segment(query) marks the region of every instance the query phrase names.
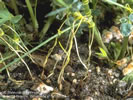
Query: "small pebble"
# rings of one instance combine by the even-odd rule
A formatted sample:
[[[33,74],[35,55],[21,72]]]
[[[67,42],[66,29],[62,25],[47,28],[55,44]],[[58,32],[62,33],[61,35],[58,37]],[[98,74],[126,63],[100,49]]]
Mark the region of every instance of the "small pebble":
[[[70,100],[77,100],[75,99],[71,98],[73,99]]]
[[[104,43],[108,43],[113,39],[113,35],[112,32],[111,32],[107,30],[103,30],[102,39]]]
[[[108,72],[109,75],[112,76],[112,69],[109,69]]]
[[[30,94],[30,91],[26,89],[26,90],[22,92],[23,96],[26,96]]]
[[[111,86],[113,83],[114,82],[110,82]]]
[[[44,100],[40,98],[38,98],[40,97],[36,97],[31,100]]]
[[[98,93],[99,92],[95,91],[95,95],[98,95]]]
[[[32,25],[28,24],[26,24],[26,27],[29,32],[33,32],[34,29],[33,29]]]
[[[133,100],[133,98],[128,98],[125,100]]]
[[[105,81],[103,79],[102,83],[105,84]]]
[[[132,72],[133,72],[133,62],[132,62],[128,64],[127,67],[122,70],[124,76]]]
[[[92,72],[92,70],[88,70],[88,72]]]
[[[73,92],[74,94],[75,90],[74,88],[73,88],[71,88],[71,92]]]
[[[77,84],[77,79],[73,79],[73,83],[76,84]]]
[[[86,100],[93,100],[93,98],[89,96],[84,99]]]
[[[118,78],[120,75],[120,73],[116,73],[115,71],[114,76]]]
[[[71,76],[74,77],[75,75],[75,73],[71,73]]]
[[[132,33],[129,37],[128,41],[130,45],[133,45],[133,37]]]
[[[114,79],[114,76],[110,76],[110,78]]]
[[[125,87],[127,84],[128,83],[124,81],[120,81],[118,85],[118,87]]]
[[[47,83],[51,83],[51,80],[49,79],[46,80]]]
[[[71,75],[69,74],[71,73],[67,72],[67,76]]]
[[[56,61],[61,61],[62,60],[62,56],[58,54],[53,54],[55,55],[51,55],[51,59],[52,58]]]
[[[101,70],[99,66],[97,66],[96,69],[97,74],[100,74]]]
[[[113,79],[113,83],[116,83],[117,81],[117,79]]]

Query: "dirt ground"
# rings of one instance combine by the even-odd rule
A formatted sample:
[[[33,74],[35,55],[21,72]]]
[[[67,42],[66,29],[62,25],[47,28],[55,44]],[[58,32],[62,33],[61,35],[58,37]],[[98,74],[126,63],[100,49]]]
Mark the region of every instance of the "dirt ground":
[[[9,79],[9,78],[5,71],[1,73],[0,90],[0,97],[6,98],[8,99],[1,99],[4,100],[56,100],[132,100],[133,91],[132,90],[132,84],[125,82],[121,80],[123,76],[122,77],[121,71],[115,68],[113,70],[108,64],[104,64],[101,59],[96,58],[92,52],[92,57],[89,65],[89,71],[86,71],[86,70],[80,62],[77,56],[77,54],[75,50],[75,45],[73,45],[73,48],[71,54],[71,59],[64,72],[64,78],[62,82],[62,86],[60,86],[57,82],[62,65],[62,60],[58,62],[55,69],[54,74],[49,77],[48,77],[50,74],[56,62],[51,56],[49,58],[45,68],[43,69],[40,64],[47,54],[47,49],[45,50],[46,52],[40,53],[34,53],[35,58],[39,63],[34,64],[36,63],[31,62],[28,58],[24,58],[28,64],[34,79],[32,80],[26,68],[23,63],[20,62],[15,65],[15,64],[12,66],[17,66],[14,71],[10,71],[10,74],[11,78],[15,79],[16,81]],[[79,53],[84,63],[87,58],[88,54],[88,50],[87,45],[83,43],[78,43],[79,49]],[[46,88],[42,88],[42,90],[38,92],[36,92],[37,88],[37,85],[43,83],[53,88],[53,90],[49,91],[46,93],[42,92],[46,90]],[[63,51],[57,46],[52,54],[52,55],[61,53]],[[45,47],[50,48],[50,44]]]

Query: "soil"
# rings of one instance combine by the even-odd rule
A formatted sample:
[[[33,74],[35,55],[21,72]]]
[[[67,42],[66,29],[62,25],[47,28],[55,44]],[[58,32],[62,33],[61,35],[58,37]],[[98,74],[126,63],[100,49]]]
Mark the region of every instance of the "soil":
[[[39,64],[31,62],[32,61],[27,58],[25,58],[28,64],[34,79],[32,80],[26,68],[23,63],[18,63],[17,68],[10,72],[11,77],[17,81],[22,81],[20,82],[16,82],[12,80],[10,80],[8,76],[3,71],[1,74],[0,89],[0,93],[1,97],[15,100],[41,100],[36,98],[39,97],[43,100],[132,100],[133,91],[132,90],[132,84],[122,81],[121,78],[122,78],[121,71],[116,69],[112,69],[108,64],[103,64],[99,58],[93,57],[93,52],[91,60],[94,62],[90,62],[89,67],[89,71],[86,71],[86,70],[80,62],[77,56],[76,50],[75,49],[75,45],[73,45],[73,48],[71,54],[71,58],[70,62],[65,69],[64,76],[61,87],[57,82],[62,65],[62,60],[58,62],[58,63],[55,70],[54,75],[48,78],[48,76],[51,72],[56,61],[50,56],[46,65],[44,69]],[[36,85],[41,83],[41,82],[53,88],[54,90],[50,92],[46,93],[42,95],[38,94],[39,95],[27,94],[35,91],[36,90],[32,88],[36,86]],[[78,45],[80,49],[79,50],[80,55],[83,61],[85,62],[86,61],[88,52],[87,45],[82,43],[79,43]],[[38,53],[34,54],[35,58],[37,59],[44,60],[46,53],[42,52],[44,53]],[[52,55],[57,54],[58,54],[63,51],[57,46],[52,54]],[[46,47],[50,48],[50,44]],[[55,92],[56,96],[52,96]]]

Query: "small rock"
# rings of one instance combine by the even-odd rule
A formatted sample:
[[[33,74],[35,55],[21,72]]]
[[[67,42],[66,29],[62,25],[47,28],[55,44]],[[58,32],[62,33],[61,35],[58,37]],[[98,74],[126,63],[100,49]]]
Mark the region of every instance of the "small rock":
[[[113,83],[114,82],[110,82],[111,86]]]
[[[30,91],[26,89],[26,90],[22,92],[23,96],[28,96],[30,93]]]
[[[77,100],[75,99],[71,98],[73,99],[70,100]]]
[[[52,97],[53,99],[51,100],[59,100],[57,99],[62,98],[64,100],[65,99],[66,100],[70,100],[67,96],[62,94],[58,92],[54,92],[53,94],[52,92]]]
[[[37,85],[35,84],[36,85],[32,87],[32,89],[39,92],[41,94],[39,95],[47,94],[52,91],[54,90],[53,87],[47,85],[43,83],[41,83]]]
[[[71,76],[74,77],[75,75],[75,73],[71,73]]]
[[[103,30],[102,39],[104,43],[108,43],[113,39],[113,35],[112,32],[111,32],[107,30]]]
[[[114,80],[113,78],[113,83],[116,83],[117,81],[116,77]]]
[[[53,54],[55,55],[51,55],[51,59],[52,58],[56,61],[61,61],[62,60],[62,56],[58,54]]]
[[[112,71],[113,73],[112,69],[109,69],[107,73],[111,76],[112,76]]]
[[[65,68],[65,72],[74,72],[74,69],[69,65]]]
[[[110,78],[114,79],[114,76],[110,76]]]
[[[32,25],[28,24],[26,24],[26,27],[29,32],[33,32],[33,28]]]
[[[76,84],[77,84],[77,79],[73,79],[73,83]]]
[[[100,74],[101,70],[99,66],[97,66],[96,69],[97,74]]]
[[[70,91],[74,93],[75,91],[75,89],[74,88],[69,89],[72,90]]]
[[[128,83],[124,81],[120,81],[118,84],[118,87],[125,87],[127,84]]]
[[[114,76],[118,78],[120,75],[120,73],[114,72]]]
[[[93,98],[89,96],[84,99],[86,100],[93,100]]]
[[[122,70],[124,76],[132,72],[133,72],[133,62],[132,62],[128,64],[127,67]]]
[[[10,66],[8,69],[11,73],[13,71],[18,67],[23,65],[24,64],[20,61]]]
[[[126,64],[127,64],[128,60],[127,58],[123,58],[121,59],[116,61],[116,65],[117,64],[119,69],[123,68]]]
[[[51,80],[49,79],[46,80],[47,83],[51,83]]]
[[[133,100],[133,98],[128,98],[125,100]]]
[[[112,26],[109,31],[111,31],[113,34],[114,38],[118,40],[120,43],[123,39],[123,35],[121,33],[119,28],[115,26]]]
[[[69,74],[71,73],[67,72],[67,76],[71,75]]]
[[[95,95],[98,95],[99,94],[96,90],[95,93]]]
[[[44,100],[40,98],[38,98],[40,97],[36,97],[31,100]]]
[[[89,71],[88,69],[88,72],[92,72],[91,68]]]
[[[130,45],[133,45],[133,35],[132,33],[129,37],[128,41]]]

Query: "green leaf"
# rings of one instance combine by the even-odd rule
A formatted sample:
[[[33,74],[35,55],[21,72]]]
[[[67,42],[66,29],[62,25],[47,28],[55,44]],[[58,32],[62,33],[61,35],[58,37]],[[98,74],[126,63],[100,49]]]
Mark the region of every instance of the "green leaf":
[[[22,17],[21,15],[14,16],[7,10],[9,9],[1,9],[0,12],[0,25],[4,24],[5,22],[10,21],[14,24],[18,22]]]
[[[110,4],[117,3],[117,0],[102,0],[109,3]]]
[[[45,17],[47,17],[55,15],[64,11],[69,8],[60,8],[47,14]]]
[[[117,0],[111,0],[109,1],[117,2]]]
[[[9,20],[14,16],[6,9],[2,9],[4,10],[0,10],[0,25],[4,24],[4,23]]]
[[[101,53],[95,53],[100,57],[108,59],[106,58],[108,58],[107,54],[105,50],[99,47],[99,49]]]
[[[133,22],[133,13],[131,13],[128,18],[129,18],[130,21]]]
[[[97,16],[99,16],[101,13],[100,9],[94,9],[96,10],[92,10],[92,15]]]
[[[73,0],[73,4],[74,3],[78,2],[78,0]]]
[[[5,9],[6,7],[3,1],[1,0],[0,1],[0,9]]]
[[[105,50],[99,47],[100,50],[103,55],[103,56],[107,57],[107,54]]]
[[[121,80],[128,82],[133,83],[133,72],[132,72],[128,74]]]
[[[22,17],[22,15],[19,15],[15,16],[11,18],[11,22],[14,24],[18,23]]]
[[[99,57],[106,58],[106,56],[105,56],[101,53],[96,53]]]
[[[129,36],[131,32],[133,27],[132,24],[126,23],[122,23],[120,27],[120,30],[124,37]]]
[[[121,45],[122,44],[118,43],[111,42],[111,46],[113,47],[113,51],[115,60],[117,60],[119,56],[121,49]]]
[[[4,31],[0,28],[0,36],[1,38],[4,34]]]
[[[62,0],[55,0],[63,6],[66,7],[69,6]]]
[[[122,23],[126,23],[128,21],[126,17],[124,17],[120,19],[121,24]]]

